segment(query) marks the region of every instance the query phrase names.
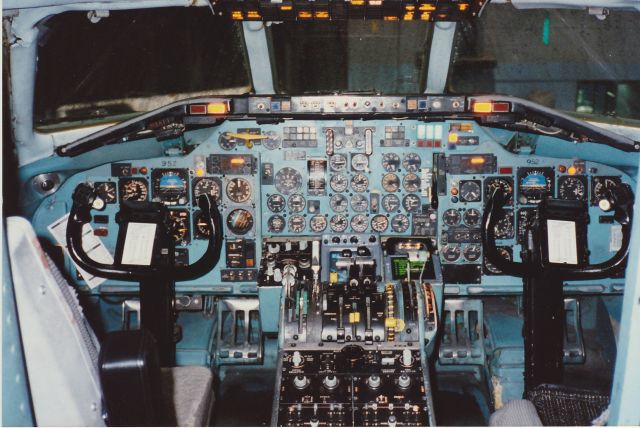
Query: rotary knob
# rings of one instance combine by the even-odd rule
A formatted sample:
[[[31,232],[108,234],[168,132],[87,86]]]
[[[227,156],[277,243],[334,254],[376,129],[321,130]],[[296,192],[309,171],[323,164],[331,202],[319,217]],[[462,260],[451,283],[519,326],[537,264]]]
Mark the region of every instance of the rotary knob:
[[[339,382],[338,378],[336,376],[332,375],[327,375],[323,380],[323,385],[328,389],[334,389],[338,386]]]
[[[293,354],[292,359],[292,364],[296,367],[300,367],[303,365],[304,361],[303,357],[302,356],[299,351],[295,351]]]
[[[371,375],[366,381],[367,384],[369,388],[374,389],[378,389],[381,385],[381,380],[380,376],[376,375]]]
[[[296,388],[301,390],[304,389],[309,386],[310,382],[308,378],[305,376],[299,375],[294,378],[293,383],[295,387]]]
[[[398,379],[398,386],[403,389],[408,389],[411,384],[411,379],[408,375],[404,374],[402,374]]]

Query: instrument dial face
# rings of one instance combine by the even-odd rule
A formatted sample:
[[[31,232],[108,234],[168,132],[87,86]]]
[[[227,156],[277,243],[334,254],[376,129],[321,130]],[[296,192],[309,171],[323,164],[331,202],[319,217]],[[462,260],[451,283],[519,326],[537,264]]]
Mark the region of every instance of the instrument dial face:
[[[320,214],[313,216],[310,220],[310,229],[315,232],[317,233],[322,232],[326,229],[327,225],[327,220],[325,216]]]
[[[232,136],[230,132],[227,132],[220,134],[218,141],[221,148],[225,150],[231,150],[235,148],[237,143],[237,142],[236,138]]]
[[[469,227],[475,227],[479,225],[481,220],[481,216],[479,211],[476,209],[472,208],[465,211],[463,218],[464,224]]]
[[[279,137],[277,132],[275,131],[269,131],[265,133],[266,138],[263,141],[263,146],[269,150],[274,150],[280,147],[280,137]]]
[[[421,163],[421,156],[416,153],[408,153],[403,160],[403,165],[404,169],[408,172],[416,172],[420,169]]]
[[[443,222],[448,226],[456,226],[460,223],[461,217],[460,213],[457,209],[450,208],[443,213]]]
[[[290,211],[294,213],[298,213],[303,211],[306,205],[306,200],[302,194],[297,193],[290,196],[288,200],[287,205]]]
[[[420,187],[420,179],[416,174],[412,173],[405,175],[403,179],[403,188],[408,192],[415,192],[419,191]]]
[[[485,179],[484,185],[485,189],[485,200],[492,196],[495,189],[500,188],[505,193],[507,197],[507,201],[506,205],[513,205],[513,179],[510,177],[490,177]]]
[[[596,176],[592,177],[591,188],[592,192],[591,203],[593,205],[597,205],[603,199],[607,197],[608,191],[616,187],[622,183],[620,177],[610,176]]]
[[[190,225],[189,212],[185,210],[169,210],[170,227],[170,231],[174,240],[177,245],[187,245],[190,241]]]
[[[535,204],[546,198],[548,196],[552,196],[554,173],[552,168],[519,168],[518,172],[519,188],[519,202],[525,204]]]
[[[288,230],[293,233],[299,233],[303,231],[306,225],[306,221],[304,217],[296,214],[296,215],[291,216],[288,221]]]
[[[368,226],[369,222],[367,217],[363,214],[358,214],[353,217],[352,218],[350,222],[351,227],[354,232],[359,233],[365,232]]]
[[[346,176],[345,176],[341,174],[336,174],[331,177],[330,182],[330,186],[332,190],[339,193],[344,191],[346,190],[348,186],[348,182]]]
[[[369,183],[368,179],[365,175],[361,174],[356,174],[358,175],[353,176],[351,180],[351,186],[354,191],[359,192],[365,192],[368,187]]]
[[[400,203],[399,197],[393,194],[387,194],[389,195],[385,195],[382,199],[382,206],[384,210],[388,212],[392,212],[398,210]]]
[[[284,195],[288,195],[295,192],[299,190],[302,185],[302,177],[300,173],[292,167],[286,167],[281,169],[276,173],[275,180],[275,185],[277,190]]]
[[[146,179],[138,178],[132,179],[121,179],[119,185],[120,183],[120,201],[146,201],[148,197],[148,184]]]
[[[485,273],[492,275],[499,275],[503,273],[501,271],[489,261],[487,257],[485,257],[484,260]],[[512,261],[512,255],[509,248],[505,247],[497,247],[497,250],[501,257],[508,261]]]
[[[351,205],[352,209],[356,212],[364,212],[367,210],[368,206],[368,201],[366,197],[360,194],[356,194],[352,196],[351,201]]]
[[[385,191],[391,193],[395,192],[399,189],[400,185],[400,179],[396,174],[392,173],[386,173],[382,179],[382,186]]]
[[[268,228],[269,232],[274,233],[280,233],[284,230],[286,223],[285,218],[280,215],[272,215],[268,220]]]
[[[99,197],[107,204],[111,204],[116,202],[116,197],[117,191],[115,182],[101,182],[95,184],[96,192]]]
[[[382,165],[385,171],[389,172],[393,172],[397,171],[401,163],[400,158],[397,154],[393,153],[384,153],[382,161]]]
[[[278,213],[283,211],[286,205],[285,199],[282,195],[278,194],[273,194],[268,197],[267,202],[267,206],[269,210],[275,213]]]
[[[560,199],[570,200],[587,201],[587,181],[585,176],[561,176],[558,180],[558,192]]]
[[[374,216],[371,221],[371,229],[379,233],[386,231],[389,225],[389,221],[386,215],[379,214],[375,216]]]
[[[407,231],[409,227],[409,219],[406,215],[402,214],[397,214],[392,217],[391,222],[391,227],[394,232],[399,233],[403,233]]]
[[[420,197],[415,194],[408,194],[403,198],[402,203],[404,209],[408,212],[413,212],[411,213],[419,212],[421,207],[421,202]]]
[[[216,200],[220,200],[221,189],[221,185],[220,180],[212,177],[204,177],[198,179],[194,181],[193,188],[194,203],[197,203],[198,197],[204,194],[209,195]]]
[[[234,178],[229,181],[226,187],[226,193],[228,198],[232,201],[238,203],[242,203],[246,202],[250,199],[251,195],[251,185],[248,180],[238,177],[239,178]]]
[[[470,262],[474,262],[478,260],[480,257],[482,252],[481,249],[480,245],[474,244],[467,246],[463,251],[463,255],[466,260]]]
[[[207,223],[204,219],[204,214],[199,210],[194,213],[193,219],[194,217],[194,234],[196,239],[209,239],[211,231]]]
[[[460,256],[461,252],[459,245],[449,244],[443,247],[442,252],[443,257],[446,261],[450,262],[454,262],[458,260]]]
[[[331,197],[330,202],[330,208],[335,212],[343,212],[347,210],[348,206],[348,201],[346,197],[344,195],[340,194],[335,194]]]
[[[342,172],[346,170],[347,164],[347,159],[345,155],[341,154],[336,154],[330,157],[330,169],[335,172]]]
[[[505,210],[503,215],[497,222],[494,228],[495,238],[498,239],[512,239],[514,236],[514,229],[513,210]]]
[[[154,193],[154,198],[158,198],[163,202],[167,204],[176,204],[183,205],[188,202],[188,183],[189,177],[186,169],[156,169],[151,173]]]
[[[482,196],[480,182],[481,181],[473,180],[460,181],[460,200],[463,202],[479,202]]]
[[[249,232],[253,228],[254,220],[252,214],[248,211],[244,209],[235,209],[228,214],[226,222],[227,226],[231,232],[237,235],[243,235]]]
[[[353,170],[356,171],[364,171],[368,168],[369,164],[369,158],[365,154],[359,153],[357,154],[352,155],[351,160],[351,165]]]
[[[335,214],[330,220],[330,224],[331,230],[338,233],[343,232],[347,229],[349,223],[347,218],[343,215],[339,214]]]

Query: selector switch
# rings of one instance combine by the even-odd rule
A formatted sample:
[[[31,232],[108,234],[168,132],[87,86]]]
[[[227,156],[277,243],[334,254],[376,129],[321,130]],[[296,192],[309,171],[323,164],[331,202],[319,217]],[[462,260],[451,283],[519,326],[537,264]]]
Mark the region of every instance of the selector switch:
[[[402,374],[398,379],[398,386],[402,389],[408,389],[411,384],[411,379],[408,375],[404,374]]]
[[[328,375],[323,379],[323,383],[324,387],[331,390],[336,388],[339,384],[339,381],[337,377],[333,375]]]
[[[294,377],[293,383],[295,387],[296,388],[300,390],[304,389],[308,387],[310,383],[309,379],[305,376],[301,375]]]
[[[293,354],[292,359],[292,363],[294,366],[295,367],[300,367],[304,364],[304,360],[302,356],[299,351],[295,351]]]
[[[369,388],[374,389],[378,389],[381,385],[381,380],[380,376],[376,375],[371,375],[366,381],[367,384]]]
[[[402,365],[406,367],[411,367],[413,364],[413,360],[412,353],[410,349],[404,349],[402,355]]]

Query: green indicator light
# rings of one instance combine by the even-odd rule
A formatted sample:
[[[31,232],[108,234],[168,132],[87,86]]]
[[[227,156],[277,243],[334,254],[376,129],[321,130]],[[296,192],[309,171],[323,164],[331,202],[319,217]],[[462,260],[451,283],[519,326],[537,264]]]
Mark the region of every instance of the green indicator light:
[[[543,44],[547,46],[549,45],[550,33],[550,19],[548,13],[546,13],[544,18],[543,25],[542,40]]]

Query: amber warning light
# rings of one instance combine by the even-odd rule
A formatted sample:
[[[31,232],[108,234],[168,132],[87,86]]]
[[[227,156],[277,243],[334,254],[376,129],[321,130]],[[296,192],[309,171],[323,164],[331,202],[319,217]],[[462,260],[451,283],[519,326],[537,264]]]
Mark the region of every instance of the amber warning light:
[[[511,110],[509,102],[504,102],[478,101],[475,101],[472,105],[471,109],[473,113],[507,113]]]
[[[189,105],[189,115],[217,115],[226,114],[230,111],[228,102],[224,101],[222,102],[213,102],[205,104],[193,104]]]

